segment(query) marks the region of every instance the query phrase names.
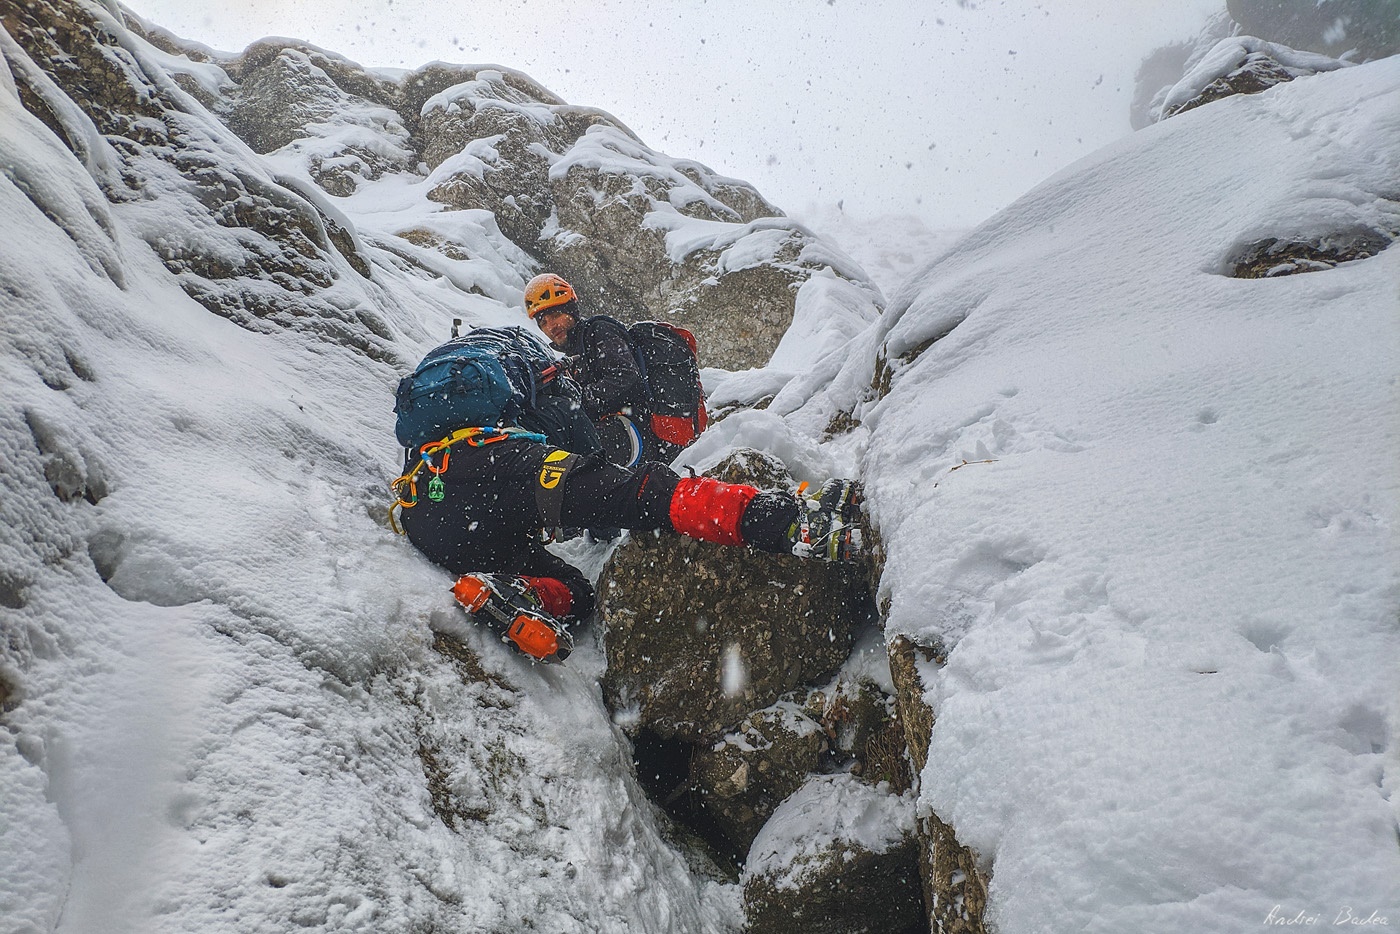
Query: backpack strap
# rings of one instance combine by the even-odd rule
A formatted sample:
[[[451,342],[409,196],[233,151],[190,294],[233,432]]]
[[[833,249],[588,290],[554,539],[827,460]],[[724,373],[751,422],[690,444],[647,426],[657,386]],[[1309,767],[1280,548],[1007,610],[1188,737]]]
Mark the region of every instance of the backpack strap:
[[[585,326],[594,321],[609,322],[616,326],[632,354],[644,383],[648,380],[648,376],[645,360],[638,350],[632,336],[628,325],[616,318],[606,314],[592,315],[579,324]],[[648,383],[647,390],[650,395],[650,388]]]

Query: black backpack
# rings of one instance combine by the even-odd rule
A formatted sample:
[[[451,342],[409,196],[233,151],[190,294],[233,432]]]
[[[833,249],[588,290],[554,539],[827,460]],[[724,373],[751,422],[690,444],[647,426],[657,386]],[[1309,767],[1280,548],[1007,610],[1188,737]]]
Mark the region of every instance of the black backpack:
[[[684,448],[694,442],[707,426],[708,418],[698,365],[696,340],[689,330],[663,322],[642,321],[626,327],[630,344],[649,389],[650,429],[658,439]]]

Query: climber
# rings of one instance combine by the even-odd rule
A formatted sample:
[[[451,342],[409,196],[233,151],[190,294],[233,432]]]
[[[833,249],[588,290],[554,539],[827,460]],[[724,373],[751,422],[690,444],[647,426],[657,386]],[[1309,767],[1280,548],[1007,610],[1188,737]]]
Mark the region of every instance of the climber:
[[[696,365],[694,336],[684,329],[658,322],[643,322],[629,327],[607,315],[581,316],[577,292],[564,278],[550,272],[534,277],[526,286],[524,296],[526,311],[555,348],[566,355],[569,371],[582,387],[582,405],[595,426],[609,460],[628,468],[650,460],[668,463],[704,429],[706,419],[703,394]]]
[[[853,481],[830,480],[813,499],[700,477],[682,477],[666,466],[652,461],[627,469],[596,455],[578,455],[550,445],[539,435],[507,425],[464,428],[410,453],[405,472],[394,484],[403,528],[410,542],[430,559],[460,578],[455,593],[478,621],[502,620],[505,638],[524,653],[543,661],[561,661],[573,644],[566,626],[589,617],[595,609],[595,592],[583,573],[545,548],[540,530],[568,526],[674,531],[704,541],[836,561],[850,561],[860,556],[859,495]],[[417,485],[424,468],[434,484],[428,497],[418,498]]]

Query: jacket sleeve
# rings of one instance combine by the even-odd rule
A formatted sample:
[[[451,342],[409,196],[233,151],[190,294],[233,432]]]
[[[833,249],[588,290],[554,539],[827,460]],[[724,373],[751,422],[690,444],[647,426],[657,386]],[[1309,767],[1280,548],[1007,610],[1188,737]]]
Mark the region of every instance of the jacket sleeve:
[[[581,343],[583,360],[587,373],[582,386],[582,404],[590,418],[596,420],[619,411],[626,406],[638,404],[646,399],[646,386],[624,331],[612,321],[592,319],[588,322]]]

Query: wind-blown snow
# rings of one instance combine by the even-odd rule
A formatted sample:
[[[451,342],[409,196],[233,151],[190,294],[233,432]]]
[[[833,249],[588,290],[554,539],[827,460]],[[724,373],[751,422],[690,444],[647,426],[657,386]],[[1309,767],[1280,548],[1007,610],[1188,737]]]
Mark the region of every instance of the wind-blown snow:
[[[814,276],[799,295],[798,322],[770,369],[705,375],[720,396],[772,403],[719,421],[684,458],[705,466],[740,444],[775,452],[803,480],[861,471],[885,546],[889,629],[950,649],[946,667],[924,671],[937,718],[919,806],[939,813],[991,871],[990,913],[999,932],[1255,930],[1271,913],[1400,917],[1396,814],[1400,567],[1393,531],[1400,516],[1400,250],[1312,274],[1256,281],[1225,278],[1232,252],[1255,240],[1360,226],[1400,231],[1400,59],[1310,77],[1171,118],[1062,172],[918,272],[874,323],[834,277]],[[107,144],[55,90],[49,103],[78,156],[21,106],[8,70],[0,68],[0,216],[11,235],[0,250],[0,611],[7,742],[0,744],[0,917],[21,932],[382,930],[725,931],[739,928],[737,887],[695,876],[659,827],[595,687],[603,657],[589,632],[565,668],[530,668],[463,622],[440,574],[385,528],[385,482],[398,468],[389,409],[396,368],[301,331],[252,334],[194,304],[151,254],[152,230],[239,252],[231,232],[205,223],[173,174],[152,176],[149,201],[111,204],[94,181],[114,171]],[[519,292],[533,265],[483,211],[442,212],[424,176],[387,174],[342,199],[313,193],[306,161],[365,139],[354,120],[260,160],[208,115],[194,117],[227,158],[286,181],[352,226],[375,275],[366,281],[341,261],[335,301],[380,313],[406,363],[446,335],[446,322],[524,323]],[[756,844],[758,854],[788,852],[827,790],[854,837],[881,841],[908,813],[839,777],[812,786]],[[766,224],[715,226],[658,210],[672,250],[727,249],[731,269],[772,255]],[[593,133],[590,158],[685,168],[640,152],[624,134]],[[454,632],[481,653],[481,673],[430,649],[435,630]],[[467,260],[398,238],[411,228],[465,245]],[[123,33],[151,71],[176,64]],[[854,412],[861,426],[824,440],[835,415]],[[832,269],[859,272],[852,259],[832,249]],[[182,64],[209,91],[218,75]],[[483,143],[456,164],[492,157]],[[599,551],[573,553],[595,571]]]

